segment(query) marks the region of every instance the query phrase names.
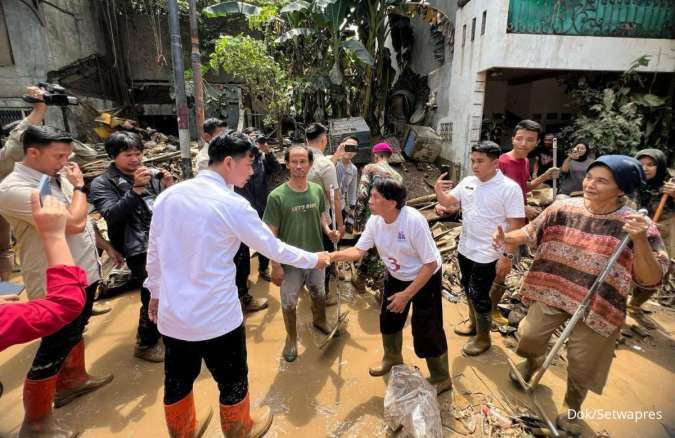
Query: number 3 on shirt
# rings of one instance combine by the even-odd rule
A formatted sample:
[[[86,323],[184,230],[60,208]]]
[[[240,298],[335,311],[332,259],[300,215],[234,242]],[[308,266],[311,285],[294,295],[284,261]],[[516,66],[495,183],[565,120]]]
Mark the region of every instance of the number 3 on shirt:
[[[395,258],[391,257],[387,257],[387,260],[390,267],[390,270],[393,272],[398,272],[401,268],[400,264],[398,262]]]

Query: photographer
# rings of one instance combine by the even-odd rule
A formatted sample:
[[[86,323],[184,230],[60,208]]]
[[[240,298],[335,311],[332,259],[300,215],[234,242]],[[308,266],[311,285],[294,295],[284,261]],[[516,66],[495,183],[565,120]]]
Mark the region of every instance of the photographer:
[[[175,184],[171,173],[148,168],[142,165],[144,144],[138,134],[125,131],[112,133],[105,143],[106,152],[113,161],[105,172],[93,180],[90,191],[90,200],[106,221],[112,246],[124,256],[133,277],[141,283],[146,279],[146,260],[153,203],[162,190]],[[164,358],[164,349],[159,340],[160,336],[156,326],[148,317],[147,311],[151,293],[146,288],[141,287],[141,305],[135,352],[135,357],[152,362],[161,362]]]

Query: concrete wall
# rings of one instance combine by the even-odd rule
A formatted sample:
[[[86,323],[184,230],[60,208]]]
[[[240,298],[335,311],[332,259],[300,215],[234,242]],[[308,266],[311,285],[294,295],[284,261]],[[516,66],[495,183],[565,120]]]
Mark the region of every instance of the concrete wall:
[[[25,87],[45,79],[48,71],[55,70],[94,53],[104,53],[104,48],[89,0],[50,0],[58,9],[45,3],[40,3],[40,13],[44,20],[44,26],[40,24],[37,18],[27,5],[17,0],[2,0],[10,43],[14,56],[14,65],[0,67],[0,97],[16,97],[24,94]]]

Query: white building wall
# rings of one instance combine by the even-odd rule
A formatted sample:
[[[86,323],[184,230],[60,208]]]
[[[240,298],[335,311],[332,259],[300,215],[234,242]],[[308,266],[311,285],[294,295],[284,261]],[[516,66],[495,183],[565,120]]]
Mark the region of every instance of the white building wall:
[[[636,59],[644,55],[650,56],[650,65],[639,69],[646,72],[675,72],[675,40],[657,39],[515,34],[507,33],[508,0],[472,0],[457,11],[455,17],[455,31],[454,54],[448,97],[447,114],[437,113],[438,121],[452,122],[452,142],[441,152],[443,158],[464,163],[464,172],[468,171],[468,151],[471,143],[478,141],[480,132],[475,124],[482,119],[485,78],[487,70],[494,68],[606,71],[623,71]],[[485,33],[481,34],[483,11],[486,11]],[[527,97],[527,104],[539,105],[535,97]],[[472,22],[475,18],[476,25],[473,42],[471,36]],[[446,106],[438,104],[440,109]]]

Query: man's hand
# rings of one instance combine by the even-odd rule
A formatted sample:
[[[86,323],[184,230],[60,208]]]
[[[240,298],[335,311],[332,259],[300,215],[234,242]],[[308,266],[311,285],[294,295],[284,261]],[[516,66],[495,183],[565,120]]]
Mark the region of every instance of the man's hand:
[[[503,256],[498,259],[496,266],[496,277],[502,280],[507,276],[510,271],[512,266],[512,261],[508,258]],[[502,232],[503,234],[503,229]]]
[[[158,301],[160,301],[156,298],[151,298],[151,299],[148,306],[148,316],[151,321],[156,324],[157,324],[158,320]]]
[[[439,204],[436,204],[435,208],[434,206],[435,212],[439,217],[443,217],[448,215],[451,213],[446,208]]]
[[[316,253],[318,257],[318,261],[316,267],[315,265],[314,269],[322,269],[331,264],[331,258],[329,253],[324,251],[325,252],[320,252]]]
[[[444,177],[448,174],[446,173],[442,173],[436,181],[434,187],[437,197],[439,192],[444,194],[450,190],[454,187],[454,182],[450,180],[445,180]]]
[[[39,191],[34,189],[31,195],[31,202],[32,214],[36,229],[43,239],[60,239],[65,238],[65,229],[68,215],[68,211],[63,203],[53,196],[47,196],[44,200],[44,205],[40,206]]]
[[[336,161],[341,160],[344,158],[346,152],[345,149],[345,143],[341,143],[337,148],[333,155],[333,156]]]
[[[387,310],[394,313],[402,313],[409,302],[411,298],[406,290],[399,292],[394,294],[386,299],[390,302],[387,306]]]
[[[71,162],[67,162],[63,168],[63,173],[66,178],[73,186],[78,187],[84,187],[84,178],[80,168],[77,163]]]
[[[647,231],[650,225],[650,221],[647,217],[640,214],[632,214],[627,216],[627,220],[623,227],[623,229],[630,237],[633,242],[640,240],[647,240]]]
[[[558,179],[560,175],[560,168],[556,167],[550,167],[544,174],[544,181],[546,181],[554,179]]]
[[[282,284],[285,274],[283,267],[280,264],[276,263],[272,263],[271,275],[270,276],[273,284],[280,286]]]
[[[501,226],[497,226],[497,228],[492,237],[492,245],[495,250],[500,251],[504,250],[505,246],[505,234],[503,229]]]
[[[162,186],[166,188],[171,187],[175,182],[173,175],[169,172],[164,170],[162,179],[160,181]]]
[[[335,244],[337,244],[339,241],[341,237],[341,235],[340,231],[336,230],[328,230],[327,236],[328,236],[331,241]]]
[[[18,302],[20,299],[18,295],[6,295],[4,296],[0,296],[0,305],[5,304],[13,303],[14,302]]]
[[[344,222],[344,218],[343,217],[343,222],[337,226],[338,237],[337,241],[334,241],[336,244],[344,235],[346,231],[346,226]]]
[[[146,185],[151,181],[152,175],[149,170],[149,169],[144,166],[140,166],[134,173],[133,189],[136,193],[140,194],[144,192]]]
[[[270,149],[268,144],[266,142],[262,143],[258,143],[258,146],[262,152],[266,154],[270,153]]]
[[[44,96],[46,91],[38,87],[32,86],[27,87],[26,95],[35,99],[39,100],[39,102],[32,103],[34,111],[44,113],[47,111],[47,106],[44,102]]]

